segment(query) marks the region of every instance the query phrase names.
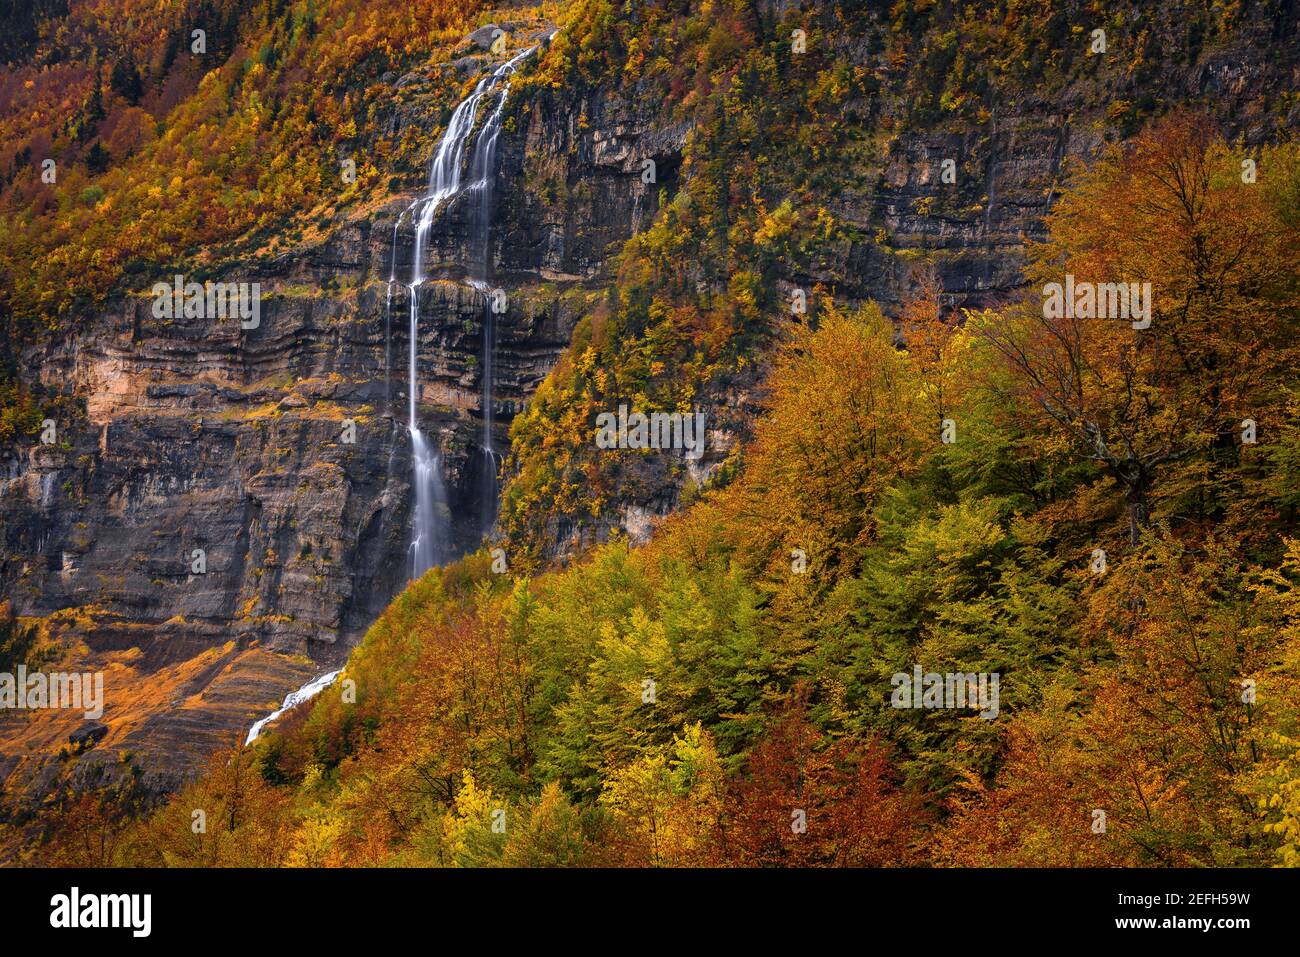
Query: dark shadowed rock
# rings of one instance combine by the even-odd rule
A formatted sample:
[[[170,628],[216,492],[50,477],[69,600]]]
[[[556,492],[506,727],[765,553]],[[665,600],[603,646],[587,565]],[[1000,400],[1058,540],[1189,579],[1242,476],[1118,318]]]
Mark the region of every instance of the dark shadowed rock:
[[[87,721],[68,736],[69,743],[80,749],[87,749],[92,747],[106,736],[109,730],[108,726],[102,723],[94,721]]]

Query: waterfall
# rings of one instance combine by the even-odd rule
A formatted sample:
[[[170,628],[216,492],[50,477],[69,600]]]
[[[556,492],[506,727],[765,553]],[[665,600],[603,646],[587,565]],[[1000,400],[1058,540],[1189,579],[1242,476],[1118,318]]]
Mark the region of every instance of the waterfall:
[[[484,332],[482,374],[482,438],[480,446],[481,464],[480,489],[480,530],[484,536],[489,535],[496,523],[498,489],[497,484],[497,472],[500,465],[500,459],[494,447],[492,434],[494,426],[493,359],[495,348],[495,315],[492,309],[490,294],[484,305]]]
[[[480,102],[495,92],[496,104],[480,135],[470,165],[476,188],[486,179],[500,126],[500,117],[510,85],[505,81],[517,65],[536,48],[529,48],[501,65],[477,84],[472,94],[457,106],[434,155],[427,194],[412,205],[409,210],[416,225],[410,289],[410,336],[408,428],[412,443],[415,504],[411,553],[411,574],[414,579],[446,558],[446,528],[438,513],[446,513],[447,501],[437,444],[422,433],[418,423],[418,336],[419,290],[426,278],[423,258],[427,237],[438,209],[461,192],[461,172],[465,144],[475,124]]]
[[[393,278],[390,274],[387,288],[385,312],[384,343],[384,373],[385,379],[384,406],[387,414],[391,415],[392,408],[391,395],[391,321],[392,287]]]
[[[250,729],[245,741],[245,745],[251,744],[261,733],[264,727],[298,705],[314,697],[330,685],[342,671],[333,671],[312,679],[303,686],[286,697],[281,707],[266,717],[255,722]]]
[[[496,456],[491,435],[494,416],[492,370],[495,331],[487,283],[491,216],[493,164],[505,101],[510,89],[509,78],[519,63],[535,50],[534,46],[516,55],[478,82],[472,94],[457,106],[434,155],[427,194],[414,202],[395,222],[385,316],[385,379],[390,370],[392,286],[398,282],[396,260],[398,229],[408,212],[416,226],[409,294],[408,429],[412,443],[415,504],[411,550],[411,574],[414,579],[445,558],[448,543],[440,514],[446,515],[447,501],[437,444],[424,435],[418,425],[418,337],[419,291],[425,280],[424,259],[427,238],[438,209],[462,192],[472,189],[476,199],[472,256],[467,267],[471,284],[485,295],[483,366],[483,429],[482,452],[486,459],[485,532],[495,522]],[[250,745],[270,722],[329,687],[341,672],[335,671],[318,676],[287,696],[281,708],[253,724],[244,743]],[[478,135],[469,163],[470,184],[463,189],[460,182],[466,142],[472,133],[481,101],[495,93],[495,104]]]
[[[498,495],[497,476],[500,460],[494,446],[493,433],[495,420],[494,367],[496,324],[489,284],[491,227],[493,215],[493,196],[495,151],[501,128],[501,115],[511,86],[507,78],[497,100],[495,108],[485,122],[477,140],[469,168],[471,180],[468,188],[476,195],[473,257],[469,266],[471,282],[484,293],[483,347],[481,369],[481,407],[482,427],[480,447],[480,530],[485,537],[495,527]]]

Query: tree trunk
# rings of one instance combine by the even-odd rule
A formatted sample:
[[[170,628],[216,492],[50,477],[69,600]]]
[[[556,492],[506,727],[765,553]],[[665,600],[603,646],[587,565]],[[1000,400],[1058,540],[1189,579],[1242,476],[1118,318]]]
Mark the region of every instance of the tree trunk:
[[[1130,541],[1133,546],[1137,546],[1139,542],[1141,529],[1146,527],[1149,523],[1149,518],[1145,482],[1139,484],[1131,485],[1127,495],[1130,526]]]

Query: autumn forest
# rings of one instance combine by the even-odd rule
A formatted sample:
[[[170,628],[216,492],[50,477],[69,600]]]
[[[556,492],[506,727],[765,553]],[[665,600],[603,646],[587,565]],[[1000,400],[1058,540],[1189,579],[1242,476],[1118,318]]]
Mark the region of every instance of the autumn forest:
[[[24,867],[1300,867],[1300,18],[1290,2],[897,1],[585,0],[523,4],[365,0],[45,0],[0,10],[0,490],[0,673],[102,673],[102,715],[0,703],[0,862]],[[260,284],[258,321],[153,303],[174,282]]]

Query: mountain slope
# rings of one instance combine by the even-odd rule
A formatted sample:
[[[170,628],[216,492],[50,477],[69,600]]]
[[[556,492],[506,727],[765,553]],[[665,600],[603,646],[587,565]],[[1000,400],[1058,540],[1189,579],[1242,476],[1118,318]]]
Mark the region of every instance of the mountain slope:
[[[556,10],[488,14],[509,28],[512,52],[560,24],[562,32],[521,72],[505,110],[489,261],[512,305],[498,331],[496,447],[508,447],[499,544],[511,575],[574,559],[575,571],[514,589],[481,557],[408,588],[348,663],[356,707],[330,692],[303,727],[248,754],[273,833],[294,834],[295,860],[486,860],[538,852],[475,831],[492,798],[563,824],[573,855],[625,862],[908,861],[927,820],[947,817],[962,788],[988,785],[1021,730],[880,718],[875,683],[932,641],[942,662],[1035,675],[1007,700],[1010,711],[1081,707],[1055,685],[1114,663],[1070,568],[1102,538],[1126,555],[1112,476],[1062,451],[1063,435],[994,414],[1011,384],[963,379],[965,355],[930,319],[1014,302],[1030,264],[1025,241],[1051,238],[1043,219],[1077,164],[1178,106],[1200,108],[1229,140],[1215,162],[1280,138],[1295,114],[1292,8],[1185,5],[1150,18],[1131,6],[896,4],[886,16],[846,5],[592,3]],[[125,146],[149,157],[64,186],[62,233],[28,217],[4,256],[38,263],[8,294],[9,341],[22,343],[9,419],[28,432],[9,458],[2,579],[19,612],[38,617],[69,662],[100,663],[148,689],[106,716],[108,738],[85,754],[51,758],[72,725],[23,720],[4,753],[36,748],[13,780],[33,803],[65,776],[84,789],[103,768],[141,794],[87,796],[109,824],[120,804],[177,787],[212,749],[316,671],[342,663],[347,650],[403,583],[411,499],[401,366],[407,347],[387,279],[410,264],[411,226],[399,217],[424,179],[435,130],[495,53],[470,42],[462,13],[388,51],[382,5],[364,6],[355,41],[336,45],[316,24],[348,22],[346,5],[317,12],[298,4],[264,8],[277,26],[264,63],[238,50],[176,107],[194,138],[225,108],[228,143],[244,146],[278,92],[312,90],[312,76],[290,66],[317,48],[355,64],[328,96],[270,108],[265,127],[286,152],[234,151],[177,218],[184,237],[132,232],[114,212],[194,145]],[[471,223],[454,205],[428,251],[439,277],[420,294],[421,410],[441,449],[453,516],[479,515],[482,301],[461,283]],[[173,271],[266,282],[263,328],[247,335],[216,322],[154,323],[145,289]],[[592,420],[619,406],[705,414],[710,445],[702,459],[595,449]],[[1146,505],[1150,517],[1206,529],[1233,517],[1207,489],[1236,487],[1207,464],[1209,479],[1184,469]],[[852,840],[770,844],[791,761],[817,783],[808,819],[839,835],[856,816],[873,825]],[[969,401],[980,452],[928,450],[935,394]],[[84,308],[58,276],[80,256],[74,230],[115,253],[77,279],[106,304]],[[1273,470],[1269,545],[1234,559],[1255,570],[1280,567],[1286,497]],[[167,836],[176,804],[144,828],[142,860],[191,860]],[[587,549],[623,532],[642,544],[667,513],[703,499],[644,553]],[[389,780],[410,796],[372,834],[360,821]],[[219,573],[196,582],[183,561],[197,540]],[[723,820],[740,822],[741,849],[716,849],[710,836]],[[328,194],[335,161],[357,156],[358,180]],[[67,447],[37,445],[35,426],[53,412]],[[230,833],[193,851],[218,861],[243,839]],[[37,206],[30,177],[8,195],[27,218]],[[668,814],[674,846],[644,842]],[[669,707],[640,709],[646,679]],[[337,439],[347,418],[360,426],[355,449]],[[789,577],[794,549],[807,558],[808,578]],[[475,546],[478,528],[461,518],[458,543]],[[1109,50],[1090,55],[1091,30],[1103,28]],[[912,357],[892,352],[900,330]]]

